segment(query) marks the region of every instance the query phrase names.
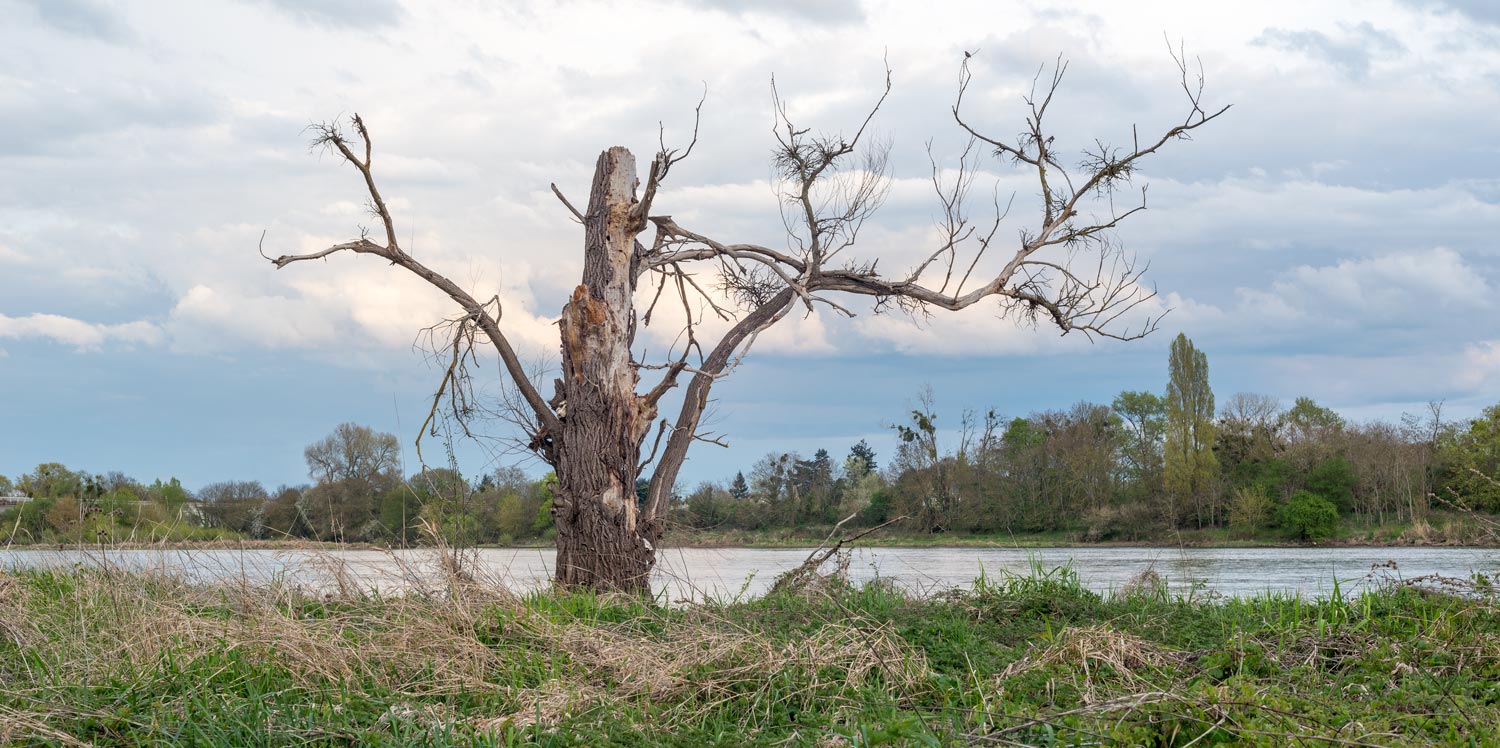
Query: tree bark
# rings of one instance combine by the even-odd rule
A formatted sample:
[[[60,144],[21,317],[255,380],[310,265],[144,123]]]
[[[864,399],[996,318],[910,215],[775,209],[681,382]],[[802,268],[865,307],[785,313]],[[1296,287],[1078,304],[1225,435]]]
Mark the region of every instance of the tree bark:
[[[1111,331],[1122,315],[1155,296],[1138,285],[1142,273],[1107,240],[1109,232],[1146,205],[1142,203],[1088,223],[1076,219],[1100,198],[1128,182],[1139,161],[1226,112],[1202,109],[1201,84],[1192,87],[1185,58],[1174,55],[1191,108],[1184,119],[1154,140],[1134,141],[1133,148],[1088,152],[1075,181],[1057,161],[1042,119],[1066,67],[1059,61],[1049,86],[1030,102],[1027,132],[1018,146],[984,136],[963,120],[959,109],[971,76],[965,61],[952,116],[974,140],[1037,170],[1044,205],[1040,225],[1021,234],[1021,243],[997,276],[968,283],[1006,214],[998,209],[987,234],[970,222],[962,206],[975,166],[966,149],[952,189],[937,184],[945,215],[943,240],[910,273],[882,276],[873,260],[829,262],[854,243],[860,227],[885,198],[886,149],[855,156],[863,134],[892,88],[888,69],[884,92],[851,138],[820,134],[792,124],[772,87],[777,116],[775,161],[781,196],[793,208],[782,217],[798,249],[788,253],[753,244],[728,244],[683,228],[668,215],[651,215],[652,201],[669,170],[693,150],[658,150],[639,201],[634,158],[626,148],[610,148],[598,159],[586,214],[575,209],[554,185],[553,189],[586,228],[584,274],[560,315],[561,374],[550,402],[540,393],[502,330],[500,297],[483,302],[402,250],[392,215],[375,184],[371,135],[358,114],[350,120],[357,138],[347,138],[336,121],[314,125],[314,145],[333,149],[360,172],[384,233],[384,246],[366,235],[311,253],[265,257],[278,268],[343,252],[375,255],[423,279],[460,305],[465,315],[454,320],[453,363],[439,388],[466,388],[476,340],[491,343],[525,404],[512,421],[524,429],[528,448],[556,468],[557,584],[603,591],[646,592],[676,478],[696,434],[713,384],[733,369],[757,336],[801,304],[810,314],[818,302],[847,317],[855,313],[830,298],[843,293],[873,300],[874,310],[964,309],[986,300],[998,301],[1001,313],[1026,320],[1049,319],[1064,331],[1131,341],[1153,331],[1159,316],[1123,333]],[[650,365],[632,359],[637,278],[659,273],[656,299],[669,282],[675,284],[686,314],[681,355],[653,368],[664,372],[656,387],[638,396],[638,368]],[[686,371],[691,373],[675,422],[657,435],[666,440],[642,508],[635,497],[643,442],[657,414],[657,402]],[[733,326],[707,353],[694,333],[693,293]],[[1064,248],[1070,257],[1089,246],[1100,255],[1095,276],[1075,273],[1070,260],[1048,258]],[[713,263],[709,273],[733,309],[727,311],[695,278],[689,263]],[[959,245],[975,248],[967,270],[957,275]],[[635,241],[650,222],[657,230],[650,249]],[[862,175],[853,183],[827,182],[853,167]],[[463,425],[471,415],[455,403],[454,416]],[[940,275],[943,285],[929,289],[923,279]]]
[[[656,411],[636,396],[638,376],[630,354],[634,331],[635,237],[640,230],[633,212],[637,182],[634,158],[628,150],[615,146],[599,156],[585,220],[586,241],[583,280],[563,310],[560,321],[562,378],[558,379],[556,404],[561,423],[561,436],[556,441],[555,466],[558,478],[553,509],[558,533],[556,579],[559,586],[631,592],[647,591],[656,551],[642,532],[635,488],[641,445]]]

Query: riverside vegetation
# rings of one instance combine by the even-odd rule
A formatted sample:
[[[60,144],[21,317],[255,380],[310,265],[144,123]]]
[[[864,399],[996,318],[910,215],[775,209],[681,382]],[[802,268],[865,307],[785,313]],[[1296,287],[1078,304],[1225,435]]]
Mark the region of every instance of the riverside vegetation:
[[[732,478],[675,491],[668,511],[669,543],[783,545],[819,540],[836,521],[868,528],[902,515],[911,518],[888,533],[885,542],[1041,544],[1100,542],[1195,544],[1272,543],[1458,544],[1495,543],[1500,487],[1500,403],[1467,420],[1445,419],[1441,402],[1398,422],[1354,423],[1304,397],[1287,409],[1271,397],[1240,393],[1215,410],[1205,355],[1181,335],[1172,345],[1166,394],[1125,390],[1108,405],[1082,402],[1065,411],[1047,411],[1007,420],[994,412],[962,415],[955,431],[942,430],[930,391],[894,429],[898,446],[884,464],[863,439],[841,461],[820,449],[812,457],[774,452]],[[534,478],[511,466],[470,480],[454,465],[403,476],[397,437],[345,423],[304,451],[313,484],[266,490],[258,481],[223,481],[189,492],[176,480],[145,485],[117,472],[94,474],[49,462],[11,481],[0,475],[0,495],[17,488],[33,500],[0,512],[3,543],[66,543],[297,539],[407,546],[435,534],[450,545],[550,543],[555,533],[551,509],[555,477]]]
[[[1386,583],[1318,600],[1279,595],[1230,600],[1167,590],[1150,571],[1109,597],[1092,593],[1066,568],[981,579],[965,590],[918,598],[884,582],[853,588],[836,573],[761,598],[675,606],[639,597],[546,592],[520,597],[467,575],[450,563],[440,575],[416,575],[407,594],[383,597],[349,586],[316,594],[288,587],[196,586],[173,577],[91,569],[0,574],[0,744],[24,746],[571,746],[1310,745],[1500,745],[1500,602],[1486,579],[1400,581],[1389,568]]]

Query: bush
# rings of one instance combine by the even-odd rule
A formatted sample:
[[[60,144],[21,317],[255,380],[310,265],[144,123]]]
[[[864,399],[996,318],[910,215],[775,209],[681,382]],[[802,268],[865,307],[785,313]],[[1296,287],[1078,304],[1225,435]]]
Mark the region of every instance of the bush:
[[[1339,517],[1337,508],[1329,501],[1307,491],[1298,491],[1281,508],[1279,515],[1280,524],[1299,538],[1314,541],[1322,540],[1330,536],[1337,530]]]
[[[53,530],[68,539],[76,539],[80,530],[83,516],[81,508],[77,500],[70,496],[57,499],[53,505],[46,513],[46,520]]]
[[[1264,525],[1270,518],[1272,503],[1269,497],[1260,489],[1252,487],[1235,488],[1232,494],[1230,510],[1230,526],[1241,532],[1250,533]]]
[[[1165,534],[1166,528],[1156,508],[1145,502],[1131,502],[1119,505],[1100,507],[1088,510],[1083,516],[1085,527],[1083,539],[1090,542],[1109,540],[1121,540],[1134,541]]]

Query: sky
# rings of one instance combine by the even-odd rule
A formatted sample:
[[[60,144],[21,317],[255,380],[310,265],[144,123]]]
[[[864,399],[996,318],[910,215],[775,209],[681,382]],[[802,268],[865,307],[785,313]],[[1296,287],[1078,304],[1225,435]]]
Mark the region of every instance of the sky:
[[[824,132],[852,132],[878,96],[888,62],[894,87],[871,127],[891,148],[890,196],[852,251],[887,268],[911,268],[938,238],[929,156],[951,171],[966,141],[950,115],[964,53],[973,53],[965,112],[982,131],[1009,140],[1024,127],[1024,96],[1038,70],[1062,55],[1070,65],[1049,117],[1069,161],[1097,139],[1117,143],[1174,125],[1186,111],[1169,43],[1203,66],[1206,104],[1233,109],[1146,162],[1134,186],[1149,185],[1149,209],[1122,224],[1115,239],[1144,266],[1159,295],[1143,311],[1168,312],[1156,333],[1139,342],[1090,341],[1004,319],[992,304],[916,319],[897,314],[793,316],[762,337],[742,367],[716,385],[712,424],[730,446],[696,445],[682,475],[686,482],[727,477],[768,452],[828,450],[841,457],[861,437],[889,456],[893,425],[930,386],[945,429],[969,409],[1014,416],[1166,385],[1168,343],[1183,332],[1208,356],[1214,392],[1313,398],[1355,420],[1395,419],[1439,399],[1456,419],[1500,401],[1500,247],[1500,139],[1500,9],[1481,0],[1194,2],[872,2],[824,0],[503,3],[382,0],[0,0],[0,316],[0,474],[16,476],[44,461],[150,479],[177,476],[192,489],[217,480],[306,481],[303,448],[348,420],[398,434],[414,469],[413,443],[441,372],[415,344],[420,329],[454,312],[442,295],[372,257],[342,255],[276,270],[260,256],[323,250],[370,225],[357,172],[308,146],[308,124],[361,113],[375,138],[375,171],[410,252],[483,298],[501,297],[508,334],[530,362],[556,364],[558,312],[580,276],[582,234],[548,186],[584,202],[598,152],[620,144],[647,162],[659,139],[685,145],[703,96],[699,143],[658,195],[655,210],[721,240],[786,246],[771,170],[772,75],[793,119]],[[1038,220],[1036,184],[1003,160],[984,159],[975,192],[1016,203],[997,236],[1009,243]],[[461,443],[454,454],[471,476],[520,458]],[[675,330],[646,329],[639,345],[664,352]]]

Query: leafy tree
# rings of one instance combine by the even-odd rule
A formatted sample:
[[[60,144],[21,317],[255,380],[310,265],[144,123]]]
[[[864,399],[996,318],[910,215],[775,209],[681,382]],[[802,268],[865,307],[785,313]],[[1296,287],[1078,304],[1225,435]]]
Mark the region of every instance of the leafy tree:
[[[423,531],[421,525],[423,501],[419,495],[408,483],[394,486],[383,493],[379,500],[379,522],[389,539],[404,546],[409,545],[423,538]]]
[[[1217,434],[1216,452],[1226,472],[1233,472],[1234,468],[1243,462],[1260,462],[1272,459],[1281,447],[1283,423],[1279,401],[1270,396],[1241,392],[1235,394],[1222,406]]]
[[[191,495],[176,477],[172,477],[165,483],[158,478],[147,490],[151,498],[167,510],[168,516],[173,517],[179,517],[183,507],[192,499]]]
[[[532,535],[536,516],[536,508],[528,506],[524,496],[518,493],[508,492],[501,497],[497,512],[497,524],[500,534],[500,542],[506,543]]]
[[[1135,479],[1144,481],[1159,476],[1162,466],[1163,437],[1165,432],[1167,407],[1165,399],[1158,395],[1147,391],[1123,391],[1111,403],[1111,410],[1122,419],[1128,435],[1122,452]]]
[[[1262,460],[1247,460],[1235,464],[1228,478],[1234,487],[1252,488],[1271,498],[1279,499],[1287,497],[1295,482],[1296,472],[1289,461],[1277,458]]]
[[[1314,541],[1318,541],[1331,536],[1337,531],[1339,518],[1337,508],[1330,502],[1312,493],[1305,491],[1297,491],[1280,510],[1278,518],[1281,526],[1299,538]]]
[[[885,484],[878,472],[870,471],[858,477],[847,477],[840,493],[840,502],[837,513],[839,520],[854,514],[861,520],[867,519],[867,509],[872,504],[877,493],[884,490]],[[861,459],[852,455],[849,460],[853,462]],[[859,475],[859,471],[851,471],[849,475]]]
[[[1308,475],[1306,481],[1307,490],[1327,500],[1342,512],[1349,512],[1352,508],[1354,491],[1357,480],[1352,464],[1344,456],[1334,456],[1318,464]]]
[[[785,526],[795,525],[798,519],[797,515],[800,504],[800,496],[790,474],[790,467],[800,460],[793,454],[780,454],[772,453],[764,456],[753,465],[749,479],[753,496],[766,506],[765,517],[770,524]]]
[[[727,518],[724,505],[726,496],[722,495],[722,489],[710,482],[702,482],[687,496],[686,507],[688,520],[692,527],[700,529],[708,529],[720,526]]]
[[[1116,494],[1122,439],[1121,419],[1107,407],[1082,401],[1055,420],[1056,428],[1050,439],[1062,482],[1059,488],[1071,499],[1069,509],[1076,514],[1103,512]]]
[[[862,439],[851,447],[849,457],[846,461],[846,471],[853,470],[858,474],[851,473],[851,477],[858,478],[863,478],[869,473],[877,471],[878,465],[875,451],[869,446],[866,440]]]
[[[459,502],[471,492],[467,481],[458,470],[451,468],[425,468],[420,472],[412,474],[407,482],[421,495],[434,499],[440,498],[453,502]]]
[[[1164,484],[1168,493],[1177,499],[1180,505],[1193,505],[1200,525],[1214,522],[1213,504],[1208,500],[1218,473],[1218,464],[1212,449],[1215,441],[1214,396],[1209,384],[1208,364],[1204,353],[1196,349],[1184,334],[1179,334],[1171,345],[1169,361],[1169,381],[1166,400],[1166,425],[1164,467]]]
[[[803,503],[799,511],[799,520],[812,522],[831,521],[831,516],[837,506],[837,499],[831,457],[828,450],[819,448],[810,460],[797,460],[794,464],[794,483]]]
[[[1274,506],[1273,502],[1263,491],[1253,487],[1238,487],[1233,490],[1229,510],[1229,522],[1232,527],[1247,533],[1251,532],[1265,525],[1271,518],[1271,512]]]
[[[1316,442],[1328,442],[1328,437],[1344,428],[1344,419],[1331,409],[1316,404],[1310,397],[1298,397],[1291,408],[1281,415],[1281,421],[1288,437],[1293,443]]]
[[[861,511],[860,520],[864,525],[876,525],[888,521],[894,514],[892,510],[893,500],[891,491],[887,488],[882,488],[872,493],[870,500],[866,507]]]
[[[1444,442],[1440,449],[1442,464],[1442,494],[1464,506],[1489,511],[1500,511],[1500,466],[1500,404],[1487,407],[1463,429],[1455,432]]]
[[[31,473],[23,474],[18,481],[19,488],[25,493],[35,498],[56,498],[64,496],[77,496],[82,493],[83,480],[81,476],[60,463],[44,463],[38,465]]]
[[[297,510],[308,531],[321,540],[366,540],[378,534],[390,534],[395,528],[381,529],[384,499],[399,482],[400,446],[393,435],[352,423],[342,423],[328,436],[308,446],[303,452],[311,476],[317,483],[297,498]],[[433,494],[462,484],[462,478],[453,470],[436,469],[427,471],[430,477],[420,477],[412,485],[421,498],[424,491]],[[441,523],[443,506],[433,510],[432,521]]]
[[[899,476],[896,482],[897,489],[911,499],[902,510],[911,516],[925,531],[944,531],[950,529],[954,499],[954,461],[945,456],[939,446],[933,395],[929,387],[919,395],[919,406],[910,411],[910,424],[896,424],[894,428],[900,441],[897,447],[893,468]]]
[[[1050,500],[1057,494],[1058,470],[1055,458],[1048,450],[1049,430],[1045,418],[1038,414],[1030,418],[1015,418],[1010,421],[1000,438],[1001,449],[1008,477],[1006,489],[1008,496],[1007,517],[996,525],[1010,530],[1013,524],[1018,529],[1029,531],[1059,528],[1067,514],[1057,502]]]

